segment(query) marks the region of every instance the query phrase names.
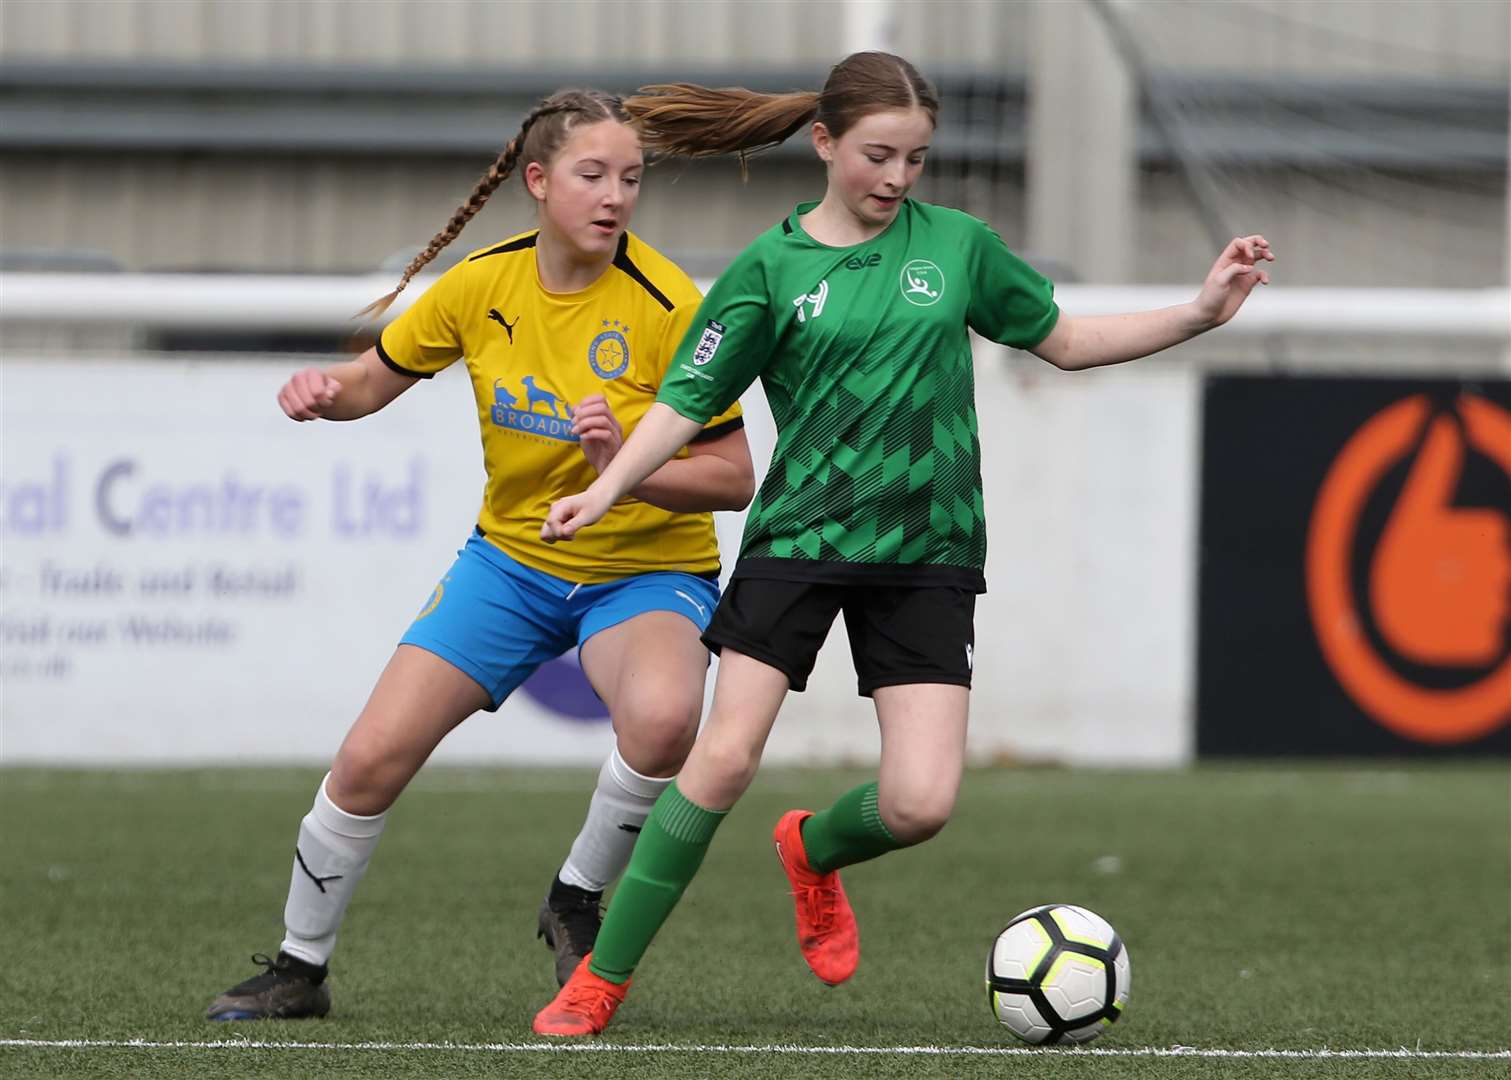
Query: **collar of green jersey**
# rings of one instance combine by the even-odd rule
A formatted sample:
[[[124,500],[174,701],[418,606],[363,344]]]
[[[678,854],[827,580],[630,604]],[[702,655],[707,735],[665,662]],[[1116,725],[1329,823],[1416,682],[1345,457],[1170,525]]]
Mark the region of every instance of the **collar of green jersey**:
[[[825,244],[811,236],[802,226],[799,219],[813,210],[819,205],[819,201],[798,203],[787,220],[786,232],[812,246],[824,250],[840,252],[858,249],[873,243],[886,236],[899,225],[905,215],[912,213],[914,200],[905,196],[896,216],[888,226],[876,235],[854,245],[836,246]]]

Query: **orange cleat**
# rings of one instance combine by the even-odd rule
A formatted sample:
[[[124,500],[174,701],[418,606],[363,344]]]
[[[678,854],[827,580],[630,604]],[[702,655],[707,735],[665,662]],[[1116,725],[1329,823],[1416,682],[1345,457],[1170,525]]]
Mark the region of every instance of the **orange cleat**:
[[[584,957],[554,1000],[535,1016],[532,1027],[536,1034],[558,1036],[575,1036],[596,1035],[604,1030],[625,998],[630,982],[617,984],[601,978],[589,970],[590,954]]]
[[[819,873],[809,865],[802,839],[800,825],[812,812],[793,809],[783,815],[775,827],[773,836],[778,857],[792,887],[795,904],[798,941],[805,961],[816,976],[831,987],[853,976],[859,961],[858,925],[837,872]]]

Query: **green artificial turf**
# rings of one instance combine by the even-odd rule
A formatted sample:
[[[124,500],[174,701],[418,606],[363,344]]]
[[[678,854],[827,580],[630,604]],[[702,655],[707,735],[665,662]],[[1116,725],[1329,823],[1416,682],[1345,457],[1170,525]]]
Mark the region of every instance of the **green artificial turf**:
[[[774,1050],[634,1049],[639,1046],[1014,1048],[989,1013],[981,987],[986,948],[1011,915],[1042,902],[1079,903],[1107,917],[1128,944],[1134,974],[1128,1012],[1093,1049],[1511,1051],[1511,775],[1503,765],[1392,765],[1206,767],[1172,773],[988,769],[969,773],[955,819],[933,842],[844,872],[861,927],[864,961],[851,983],[828,990],[807,973],[793,941],[791,906],[768,840],[775,817],[791,806],[820,807],[866,775],[846,770],[767,770],[727,821],[683,903],[654,944],[616,1021],[593,1051],[532,1050],[531,1015],[555,993],[548,952],[535,938],[535,910],[580,821],[594,777],[588,771],[427,769],[401,800],[349,913],[332,966],[333,1013],[326,1021],[215,1025],[199,1018],[210,997],[254,972],[249,954],[276,951],[296,829],[319,780],[319,770],[83,771],[0,770],[0,1040],[189,1043],[229,1040],[320,1043],[312,1048],[0,1045],[0,1075],[21,1077],[890,1076],[1377,1078],[1511,1076],[1511,1058],[1308,1059],[914,1053],[822,1054]]]

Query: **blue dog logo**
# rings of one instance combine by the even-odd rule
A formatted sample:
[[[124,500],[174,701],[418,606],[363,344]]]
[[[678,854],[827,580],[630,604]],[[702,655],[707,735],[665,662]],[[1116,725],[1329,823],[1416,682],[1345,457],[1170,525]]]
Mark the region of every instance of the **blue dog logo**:
[[[557,409],[558,398],[555,394],[539,388],[536,384],[533,376],[524,376],[521,381],[527,393],[527,411],[533,413],[536,404],[541,403],[549,409],[552,415],[560,418],[560,414]],[[569,420],[572,415],[570,407],[567,407],[567,416]]]
[[[579,442],[578,437],[570,431],[574,412],[556,393],[540,387],[533,376],[526,375],[520,380],[525,393],[525,410],[517,408],[520,399],[499,378],[494,382],[494,402],[491,408],[492,423],[498,427],[567,442]],[[536,405],[544,406],[549,414],[536,414]]]

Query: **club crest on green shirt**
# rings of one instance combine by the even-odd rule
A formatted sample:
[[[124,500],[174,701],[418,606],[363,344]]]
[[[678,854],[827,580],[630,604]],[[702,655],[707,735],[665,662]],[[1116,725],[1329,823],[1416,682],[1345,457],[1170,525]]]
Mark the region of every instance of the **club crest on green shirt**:
[[[941,300],[945,287],[945,280],[942,270],[932,261],[921,259],[914,259],[905,264],[900,275],[899,286],[903,296],[908,302],[917,306],[930,306]]]

